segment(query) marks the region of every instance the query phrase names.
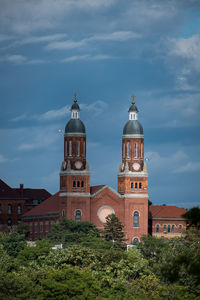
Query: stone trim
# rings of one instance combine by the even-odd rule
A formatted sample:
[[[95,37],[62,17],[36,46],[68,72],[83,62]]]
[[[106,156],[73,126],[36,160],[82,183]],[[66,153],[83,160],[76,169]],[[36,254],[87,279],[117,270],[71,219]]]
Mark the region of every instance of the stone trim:
[[[123,194],[122,197],[125,198],[148,198],[148,194]]]
[[[84,193],[86,192],[81,193],[77,192],[72,193],[70,192],[60,192],[59,195],[59,197],[90,197],[90,193]]]
[[[144,135],[142,134],[130,134],[128,135],[129,134],[121,136],[124,138],[144,138]]]
[[[65,170],[67,171],[62,171],[60,172],[60,176],[64,176],[69,175],[69,176],[73,175],[77,176],[75,175],[86,176],[90,176],[90,172],[86,170],[81,170],[83,171],[77,170]]]
[[[141,172],[133,172],[129,171],[127,172],[120,172],[118,173],[118,177],[148,177],[148,173],[143,171]]]
[[[64,137],[71,136],[81,137],[85,137],[87,135],[84,133],[66,133],[65,132]]]
[[[104,186],[93,194],[92,193],[91,198],[95,196],[100,192],[104,190],[106,188],[108,188],[109,189],[119,197],[121,197],[121,194],[120,194],[113,189],[107,185]]]

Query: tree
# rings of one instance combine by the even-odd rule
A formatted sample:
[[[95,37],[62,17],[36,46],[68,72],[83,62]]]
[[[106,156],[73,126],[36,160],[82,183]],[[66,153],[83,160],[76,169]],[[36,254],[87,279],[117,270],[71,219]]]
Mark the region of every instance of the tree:
[[[198,207],[194,207],[190,209],[186,212],[186,213],[182,215],[187,221],[189,225],[189,227],[193,227],[193,226],[197,228],[200,228],[200,208]]]
[[[103,235],[106,241],[113,241],[113,246],[117,246],[117,247],[125,241],[125,234],[123,230],[124,226],[115,214],[111,214],[106,217],[106,222],[104,226]]]
[[[17,233],[22,234],[23,234],[27,239],[30,233],[30,229],[28,225],[22,222],[17,226]]]
[[[0,242],[3,246],[4,249],[10,256],[15,257],[16,257],[21,250],[23,250],[26,244],[25,236],[15,232],[12,233],[7,234],[3,235],[0,239]]]

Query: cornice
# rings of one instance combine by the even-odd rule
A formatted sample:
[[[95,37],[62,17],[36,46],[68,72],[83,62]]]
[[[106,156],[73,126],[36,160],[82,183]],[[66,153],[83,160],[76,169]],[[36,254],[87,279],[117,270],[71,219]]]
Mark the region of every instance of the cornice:
[[[90,193],[81,192],[83,193],[77,192],[60,192],[59,195],[59,197],[89,197],[91,196]]]

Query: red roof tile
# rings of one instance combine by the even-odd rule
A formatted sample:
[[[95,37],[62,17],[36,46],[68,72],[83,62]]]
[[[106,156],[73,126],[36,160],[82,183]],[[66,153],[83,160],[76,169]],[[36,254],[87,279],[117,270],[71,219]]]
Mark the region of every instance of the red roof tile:
[[[57,193],[53,195],[49,198],[45,200],[40,204],[35,207],[23,215],[23,217],[34,216],[39,215],[43,215],[55,213],[59,213],[59,192],[57,192]]]
[[[152,218],[179,218],[177,219],[183,218],[182,216],[186,211],[185,209],[175,206],[170,206],[156,205],[152,205],[149,207],[149,211],[152,216]]]
[[[95,193],[99,190],[105,186],[106,185],[98,185],[96,186],[91,186],[90,189],[90,193],[91,195]]]

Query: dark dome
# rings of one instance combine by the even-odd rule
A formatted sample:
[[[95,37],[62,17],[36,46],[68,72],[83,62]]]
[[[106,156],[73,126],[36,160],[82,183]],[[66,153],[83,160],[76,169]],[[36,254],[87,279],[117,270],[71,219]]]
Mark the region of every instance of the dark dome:
[[[129,120],[125,125],[123,131],[123,135],[128,135],[139,134],[143,134],[143,128],[141,124],[136,120]]]
[[[133,103],[130,107],[128,112],[138,112],[138,109],[136,105],[134,104]]]
[[[85,134],[85,127],[83,123],[80,119],[71,119],[67,124],[65,128],[65,133],[80,133]]]
[[[76,102],[72,104],[74,105],[71,106],[71,110],[76,110],[80,111],[80,107],[79,106]]]

